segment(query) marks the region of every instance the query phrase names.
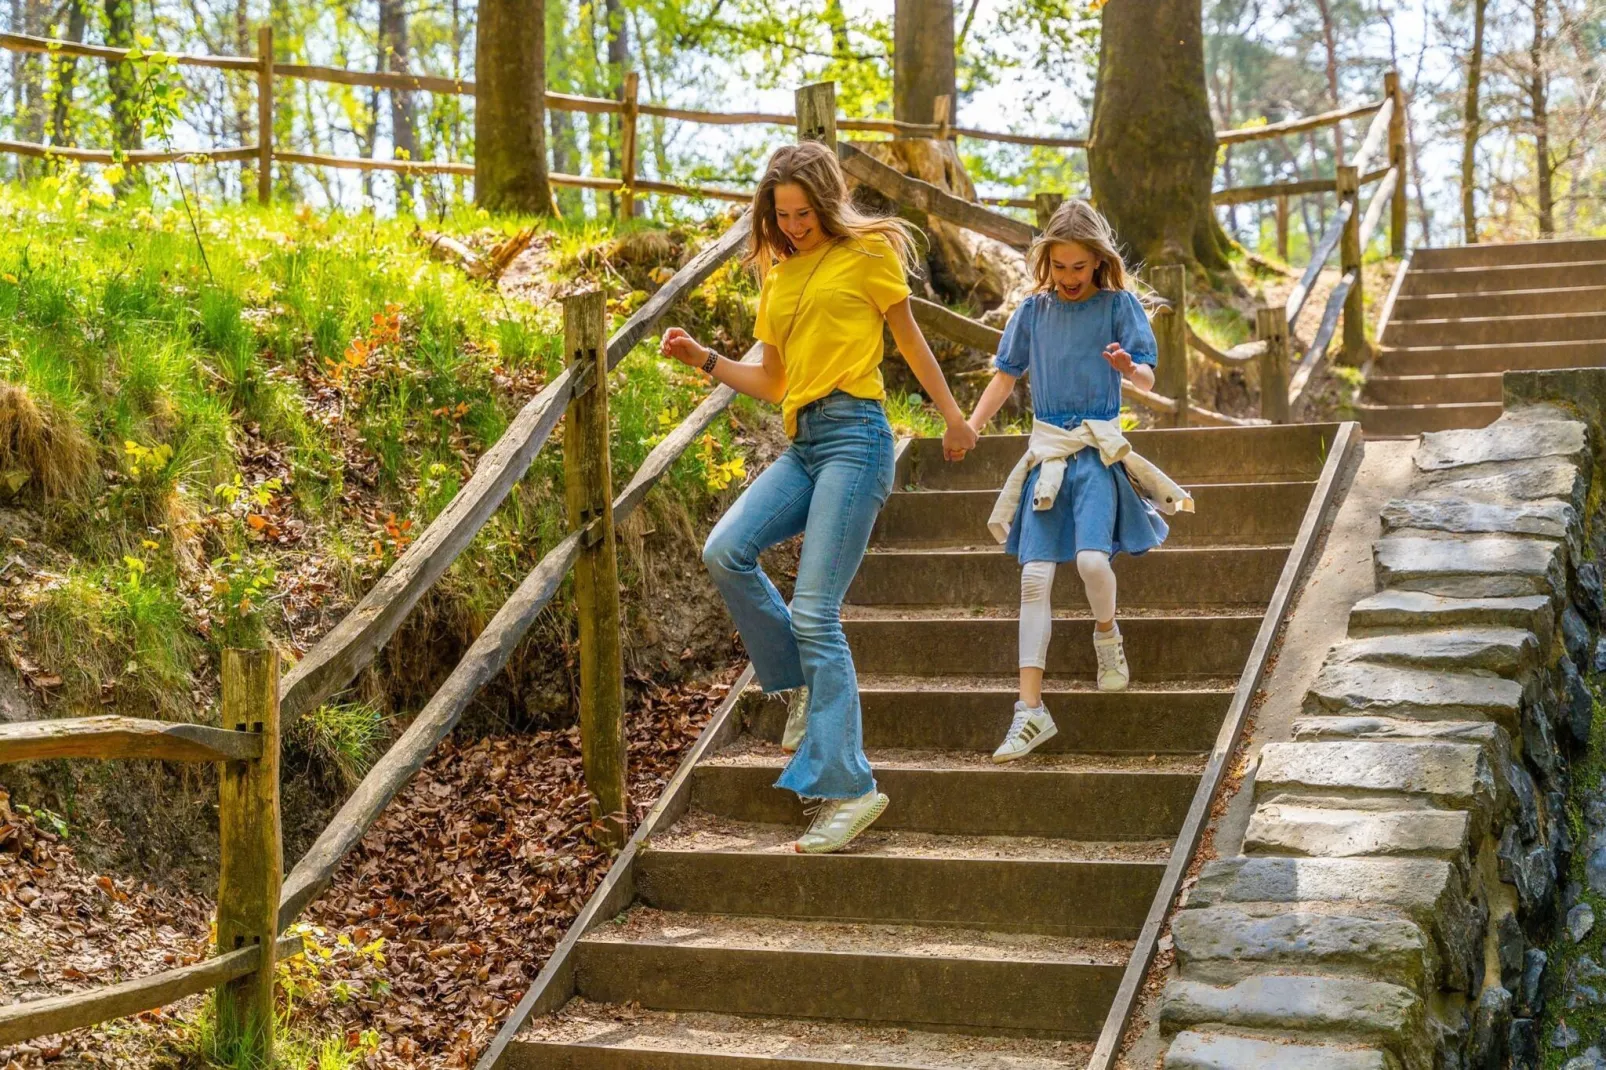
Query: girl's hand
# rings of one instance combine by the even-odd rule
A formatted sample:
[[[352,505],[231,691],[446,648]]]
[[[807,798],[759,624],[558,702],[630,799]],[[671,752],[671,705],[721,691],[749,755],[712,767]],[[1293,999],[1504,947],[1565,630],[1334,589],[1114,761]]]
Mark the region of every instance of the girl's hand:
[[[944,458],[951,462],[963,460],[967,453],[976,446],[979,437],[976,431],[965,421],[952,421],[947,424],[943,439]]]
[[[1131,378],[1136,366],[1130,354],[1123,348],[1119,342],[1111,342],[1102,353],[1105,360],[1125,378]]]
[[[700,368],[707,358],[709,350],[694,339],[682,328],[672,327],[663,334],[660,347],[661,354],[694,368]]]

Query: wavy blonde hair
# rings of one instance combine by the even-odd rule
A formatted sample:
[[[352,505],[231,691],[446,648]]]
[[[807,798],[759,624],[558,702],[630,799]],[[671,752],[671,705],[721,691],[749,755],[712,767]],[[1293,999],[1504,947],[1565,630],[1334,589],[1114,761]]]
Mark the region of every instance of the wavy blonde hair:
[[[917,271],[917,230],[907,221],[893,217],[867,216],[852,205],[845,176],[834,152],[819,141],[806,141],[778,149],[770,158],[752,201],[752,229],[749,248],[743,262],[762,278],[776,263],[797,252],[776,219],[775,192],[780,185],[793,184],[801,188],[826,237],[861,239],[877,235],[885,239],[910,273]]]
[[[1034,292],[1051,292],[1054,288],[1051,273],[1051,252],[1054,245],[1067,242],[1076,242],[1091,252],[1099,260],[1093,276],[1095,285],[1102,289],[1130,289],[1126,266],[1118,248],[1116,236],[1109,222],[1088,201],[1079,198],[1065,201],[1055,212],[1046,227],[1029,248],[1028,258],[1034,281]]]

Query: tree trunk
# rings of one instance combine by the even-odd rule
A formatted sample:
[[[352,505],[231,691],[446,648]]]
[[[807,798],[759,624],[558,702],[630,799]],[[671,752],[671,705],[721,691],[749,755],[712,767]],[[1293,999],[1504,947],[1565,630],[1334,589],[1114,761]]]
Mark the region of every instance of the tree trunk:
[[[1317,6],[1321,17],[1323,41],[1326,61],[1325,73],[1328,86],[1330,107],[1335,110],[1340,108],[1339,66],[1337,52],[1336,35],[1330,0],[1317,0]],[[1336,123],[1332,126],[1336,163],[1341,164],[1346,163],[1342,125]]]
[[[935,99],[946,95],[951,103],[950,117],[956,114],[956,89],[954,35],[954,12],[952,0],[896,0],[894,19],[894,118],[900,122],[935,123]]]
[[[1112,0],[1104,7],[1095,102],[1088,153],[1093,198],[1136,263],[1196,262],[1208,271],[1225,274],[1230,270],[1210,200],[1217,145],[1206,90],[1201,9],[1197,0]],[[1235,288],[1225,277],[1215,284]]]
[[[545,129],[545,0],[480,0],[476,40],[475,187],[476,203],[488,209],[548,215],[553,211],[548,174]]]
[[[379,14],[381,52],[389,71],[406,74],[409,68],[409,28],[405,0],[380,0]],[[418,149],[414,95],[412,91],[391,89],[389,93],[393,152],[396,157],[416,158]],[[417,199],[417,178],[397,174],[398,209],[404,189],[410,199]]]
[[[1551,157],[1548,104],[1547,41],[1548,0],[1534,0],[1533,37],[1530,55],[1532,67],[1529,91],[1535,135],[1535,146],[1539,234],[1543,239],[1555,235],[1553,186],[1554,165]]]
[[[138,113],[137,88],[138,76],[132,63],[112,62],[107,64],[107,76],[112,98],[112,116],[115,146],[125,150],[136,150],[143,147],[141,118]],[[106,27],[105,32],[107,46],[119,48],[130,48],[135,44],[133,7],[132,0],[105,0]]]
[[[52,145],[70,145],[75,144],[71,121],[71,105],[76,81],[77,61],[76,57],[60,56],[56,63],[56,80],[50,138]],[[67,39],[76,43],[82,43],[86,26],[86,13],[81,0],[68,0],[68,13]]]
[[[1472,50],[1468,65],[1464,118],[1463,151],[1461,166],[1462,206],[1464,237],[1467,244],[1477,244],[1478,234],[1475,195],[1475,153],[1481,130],[1481,118],[1479,104],[1484,54],[1484,42],[1487,0],[1473,0],[1474,28]]]
[[[622,97],[624,76],[630,64],[628,29],[621,0],[606,0],[605,11],[607,22],[607,52],[610,96],[616,100]],[[609,118],[610,135],[608,139],[607,157],[609,174],[616,175],[620,174],[624,116],[615,113]],[[618,195],[610,192],[608,199],[611,213],[617,215],[619,206]]]
[[[832,56],[835,61],[842,62],[850,59],[850,43],[847,19],[840,0],[826,0],[824,19],[828,26],[832,42]]]
[[[580,172],[579,144],[573,113],[552,109],[548,116],[553,169],[559,173],[576,174]],[[562,5],[553,5],[548,11],[547,36],[550,43],[548,51],[549,63],[555,72],[570,70],[569,42],[565,11]],[[554,192],[560,214],[567,217],[578,217],[584,210],[583,193],[578,188],[556,188]],[[559,91],[571,91],[572,87],[561,80],[551,87]]]

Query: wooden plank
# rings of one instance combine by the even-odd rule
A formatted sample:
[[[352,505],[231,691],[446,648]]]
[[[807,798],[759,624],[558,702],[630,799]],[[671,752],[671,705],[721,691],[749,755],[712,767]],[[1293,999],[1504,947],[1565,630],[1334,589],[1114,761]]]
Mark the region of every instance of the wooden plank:
[[[1166,304],[1156,309],[1151,318],[1157,345],[1157,357],[1154,388],[1157,393],[1174,400],[1176,407],[1168,423],[1177,426],[1187,426],[1189,407],[1189,370],[1186,313],[1188,298],[1186,266],[1181,264],[1156,264],[1147,269],[1147,281]]]
[[[254,946],[262,952],[252,971],[218,986],[216,994],[216,1023],[224,1050],[239,1053],[248,1065],[272,1065],[275,1030],[274,957],[282,863],[279,730],[278,655],[273,649],[225,649],[222,659],[220,716],[224,725],[262,737],[262,756],[252,761],[226,763],[219,772],[219,847],[220,865],[216,921],[217,948],[221,954]]]
[[[0,764],[55,758],[138,759],[209,762],[250,760],[262,754],[262,738],[254,733],[229,731],[209,726],[110,716],[94,716],[0,724]]]
[[[907,205],[1023,250],[1029,248],[1037,233],[1036,228],[955,196],[930,184],[902,173],[875,159],[846,142],[838,144],[838,155],[847,173],[900,204]]]
[[[13,33],[0,33],[0,49],[18,52],[84,57],[120,62],[126,59],[130,50]],[[256,58],[161,52],[147,50],[144,54],[148,56],[159,55],[170,58],[178,65],[253,72],[258,68]]]
[[[1281,424],[1290,422],[1288,387],[1288,325],[1281,309],[1263,307],[1257,309],[1256,330],[1262,349],[1259,359],[1259,374],[1261,398],[1261,416],[1272,423]]]
[[[642,104],[639,112],[644,115],[716,125],[771,125],[787,127],[795,126],[796,114],[749,112],[719,113],[696,109],[677,108],[659,104]]]
[[[14,1044],[156,1009],[212,988],[255,970],[260,959],[260,948],[252,946],[194,964],[100,988],[0,1006],[0,1046]],[[302,953],[302,937],[294,935],[278,939],[275,956],[282,960]]]
[[[444,161],[412,160],[393,160],[374,158],[344,157],[331,155],[295,152],[276,152],[273,158],[279,162],[365,171],[386,171],[407,174],[454,174],[473,176],[475,168],[473,164]]]
[[[1384,345],[1387,333],[1392,320],[1393,310],[1401,292],[1408,272],[1410,268],[1413,251],[1408,249],[1400,262],[1385,300],[1380,310],[1378,323],[1375,335],[1379,347]]]
[[[621,89],[622,117],[620,128],[620,164],[622,188],[620,192],[619,213],[623,219],[633,218],[635,214],[634,200],[638,165],[639,71],[629,71],[625,75]]]
[[[1385,97],[1383,105],[1375,115],[1364,139],[1351,162],[1358,174],[1365,174],[1373,159],[1380,150],[1385,150],[1388,134],[1394,112],[1395,104],[1393,97]]]
[[[214,150],[162,151],[154,150],[131,150],[120,154],[113,151],[5,140],[0,140],[0,153],[36,158],[56,158],[88,163],[104,164],[121,163],[131,166],[157,165],[174,162],[213,163],[245,161],[257,158],[259,151],[257,145]]]
[[[713,187],[687,186],[638,178],[636,182],[636,190],[666,195],[693,197],[720,200],[734,203],[747,204],[752,201],[753,191],[732,190]]]
[[[834,81],[804,85],[795,92],[795,107],[797,116],[796,131],[797,141],[813,140],[818,141],[833,149],[837,149],[836,87]]]
[[[1407,139],[1405,98],[1402,93],[1398,71],[1391,70],[1385,73],[1384,92],[1394,103],[1389,132],[1388,166],[1398,174],[1396,196],[1391,203],[1391,255],[1397,259],[1407,256],[1408,199],[1406,195]]]
[[[910,303],[914,318],[923,330],[987,353],[996,353],[1002,338],[1002,331],[961,315],[939,304],[917,297],[910,297]]]
[[[1187,338],[1189,346],[1213,362],[1226,367],[1234,367],[1243,366],[1261,359],[1266,349],[1266,342],[1262,339],[1240,344],[1225,351],[1219,350],[1197,334],[1190,324],[1187,328]]]
[[[424,91],[456,95],[474,96],[475,88],[473,80],[400,72],[380,72],[356,71],[334,67],[304,64],[275,63],[274,71],[275,76],[317,82],[402,91]]]
[[[1400,172],[1391,168],[1385,175],[1382,182],[1374,192],[1359,230],[1358,240],[1363,251],[1370,242],[1380,222],[1384,211],[1395,198],[1403,200],[1405,196],[1400,187]]]
[[[1032,210],[1037,206],[1035,200],[1023,198],[985,197],[978,197],[978,203],[998,207],[1008,207]]]
[[[1217,205],[1227,205],[1248,203],[1272,199],[1283,200],[1290,196],[1332,192],[1336,179],[1328,178],[1312,179],[1273,183],[1255,186],[1237,187],[1212,191],[1212,202]],[[1365,187],[1387,176],[1388,169],[1382,168],[1363,175],[1359,183]]]
[[[1312,252],[1312,257],[1300,281],[1288,297],[1285,308],[1285,314],[1290,327],[1296,322],[1309,296],[1315,281],[1341,240],[1344,227],[1350,216],[1357,210],[1354,199],[1342,200],[1327,229]]]
[[[952,132],[957,135],[982,140],[1022,145],[1080,149],[1086,149],[1088,145],[1087,138],[1071,137],[1056,137],[1021,135],[980,130],[971,128],[955,127]]]
[[[1217,132],[1217,142],[1224,145],[1268,139],[1333,125],[1346,119],[1368,115],[1382,108],[1384,102],[1380,100],[1360,105],[1267,125]]]
[[[1356,457],[1360,438],[1356,423],[1338,425],[1327,459],[1242,674],[1167,866],[1099,1037],[1087,1070],[1112,1070],[1124,1035],[1156,952],[1161,932],[1209,820],[1212,803],[1225,777],[1248,718],[1251,703],[1270,662],[1272,646],[1294,599],[1323,527],[1337,502],[1340,477]]]
[[[1362,250],[1359,212],[1351,212],[1347,218],[1340,245],[1340,265],[1346,279],[1353,276],[1353,281],[1346,291],[1343,319],[1343,352],[1347,361],[1356,367],[1365,360],[1366,344],[1364,329],[1364,275],[1362,267]],[[1341,165],[1337,169],[1336,193],[1343,199],[1353,201],[1358,198],[1359,187],[1358,183],[1359,169],[1353,166]]]
[[[557,591],[579,553],[580,535],[576,531],[565,538],[541,560],[477,638],[442,685],[391,749],[378,761],[285,880],[279,906],[279,929],[287,927],[328,884],[343,858],[359,842],[392,798],[411,780],[481,688],[505,666],[518,642]],[[628,488],[614,500],[613,516],[616,526],[630,514],[654,484],[729,404],[735,392],[721,385],[673,432],[651,451]],[[743,361],[752,364],[762,359],[762,346],[753,346]]]

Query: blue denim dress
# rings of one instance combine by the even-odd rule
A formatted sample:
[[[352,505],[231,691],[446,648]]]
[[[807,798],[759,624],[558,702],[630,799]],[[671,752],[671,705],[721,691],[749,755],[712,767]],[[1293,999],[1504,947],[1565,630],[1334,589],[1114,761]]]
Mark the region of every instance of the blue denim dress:
[[[1070,430],[1086,419],[1116,420],[1121,409],[1121,376],[1101,355],[1110,342],[1120,342],[1136,363],[1155,365],[1158,346],[1138,297],[1126,290],[1104,290],[1080,302],[1068,302],[1051,292],[1032,295],[1017,308],[1005,329],[994,367],[1015,377],[1028,375],[1034,418]],[[1039,511],[1031,506],[1039,471],[1030,472],[1004,549],[1023,563],[1072,561],[1080,550],[1139,555],[1163,543],[1169,528],[1154,507],[1135,492],[1122,465],[1105,466],[1096,450],[1086,449],[1071,457],[1059,495],[1050,509]]]

